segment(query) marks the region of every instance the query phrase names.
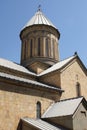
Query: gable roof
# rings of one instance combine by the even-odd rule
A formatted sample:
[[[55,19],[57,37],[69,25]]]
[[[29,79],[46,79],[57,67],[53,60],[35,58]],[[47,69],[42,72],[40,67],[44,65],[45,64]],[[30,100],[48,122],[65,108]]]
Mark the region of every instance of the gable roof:
[[[57,70],[59,70],[65,67],[71,62],[75,59],[79,59],[78,60],[82,68],[86,75],[87,75],[87,69],[86,68],[77,54],[74,54],[74,55],[70,57],[55,64],[41,73],[36,76],[42,76],[46,74],[48,74]]]
[[[57,63],[51,67],[39,74],[38,76],[41,76],[47,74],[56,70],[59,70],[60,69],[72,60],[77,56],[75,55],[73,56],[68,58],[64,60]]]
[[[65,130],[65,129],[61,127],[57,127],[47,122],[40,119],[34,119],[26,118],[22,118],[22,121],[28,123],[28,124],[37,128],[41,130]]]
[[[58,88],[48,85],[45,84],[40,82],[28,79],[17,76],[15,76],[13,75],[0,72],[0,77],[13,80],[18,81],[24,83],[35,85],[35,88],[37,88],[37,86],[40,86],[40,88],[46,88],[57,91],[63,92],[63,90],[59,88]]]
[[[26,73],[32,75],[36,75],[36,74],[28,70],[24,67],[18,64],[11,61],[9,61],[5,59],[0,58],[0,66],[1,66],[14,70]]]
[[[49,107],[47,111],[43,114],[42,118],[48,118],[55,117],[59,117],[64,116],[73,115],[79,105],[84,98],[83,97],[79,97],[79,98],[68,99],[66,100],[62,100],[58,102],[53,104],[53,105]]]
[[[86,71],[83,71],[87,74],[87,70],[86,68],[80,59],[78,55],[74,55],[70,57],[57,63],[49,68],[45,70],[39,74],[36,74],[24,67],[19,64],[13,62],[2,58],[0,58],[0,66],[3,67],[4,67],[14,70],[21,72],[23,72],[31,75],[38,76],[39,77],[40,76],[44,76],[42,75],[48,74],[57,70],[59,70],[66,66],[66,65],[76,58],[78,58],[78,59],[80,62],[82,66],[83,70],[86,70]]]

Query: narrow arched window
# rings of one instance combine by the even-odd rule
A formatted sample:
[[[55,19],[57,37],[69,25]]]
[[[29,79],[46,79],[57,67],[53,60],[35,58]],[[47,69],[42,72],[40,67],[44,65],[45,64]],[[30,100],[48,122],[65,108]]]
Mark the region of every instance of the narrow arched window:
[[[54,51],[53,47],[54,49],[54,41],[55,40],[51,39],[51,56],[53,59],[53,52],[54,54],[53,50]]]
[[[23,61],[25,58],[25,41],[23,41],[22,46],[21,50],[22,48],[21,57]]]
[[[30,57],[32,57],[32,44],[33,40],[31,38],[30,43]]]
[[[38,38],[38,56],[40,56],[40,38]]]
[[[76,89],[77,97],[81,96],[81,87],[79,82],[77,82],[76,85]]]
[[[26,59],[26,53],[27,45],[26,41],[22,44],[24,44],[24,59]]]
[[[49,45],[48,38],[46,38],[45,46],[45,50],[46,56],[49,56],[49,48],[48,43]]]
[[[36,106],[37,118],[41,118],[41,103],[38,101],[36,105],[38,106]]]
[[[52,46],[53,58],[55,57],[55,42],[53,38],[52,40]]]

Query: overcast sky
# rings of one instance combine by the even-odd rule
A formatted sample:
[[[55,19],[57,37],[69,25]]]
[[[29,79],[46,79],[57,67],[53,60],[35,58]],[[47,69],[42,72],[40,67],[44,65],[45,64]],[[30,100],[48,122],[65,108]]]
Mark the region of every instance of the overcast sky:
[[[43,14],[44,13],[46,17],[50,19],[50,20],[56,27],[60,32],[61,34],[59,42],[60,58],[60,60],[62,60],[69,57],[73,55],[75,51],[77,51],[79,56],[87,68],[87,0],[0,0],[0,58],[8,59],[17,63],[20,63],[21,47],[21,43],[20,38],[19,36],[20,32],[24,26],[31,18],[36,12],[40,3]]]

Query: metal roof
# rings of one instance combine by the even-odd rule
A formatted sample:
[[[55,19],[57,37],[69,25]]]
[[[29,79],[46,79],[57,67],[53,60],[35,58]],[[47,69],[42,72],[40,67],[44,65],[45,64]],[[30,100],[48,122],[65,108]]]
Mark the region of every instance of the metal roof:
[[[11,69],[16,70],[22,72],[27,73],[31,75],[40,76],[47,74],[56,70],[60,69],[73,59],[77,56],[75,55],[73,56],[68,58],[64,60],[57,63],[51,67],[45,70],[41,73],[40,74],[36,74],[30,71],[26,68],[18,64],[11,61],[9,61],[5,59],[0,58],[0,66],[1,66]]]
[[[68,58],[64,60],[57,63],[51,67],[43,71],[42,73],[38,74],[38,75],[30,71],[24,67],[18,64],[11,61],[9,61],[5,59],[0,58],[0,66],[1,66],[11,69],[16,70],[22,72],[27,73],[31,75],[41,76],[49,73],[59,69],[61,68],[69,62],[76,57],[75,55],[73,56]]]
[[[15,70],[26,73],[33,75],[37,75],[33,73],[24,67],[18,64],[11,61],[9,61],[5,59],[0,58],[0,66],[1,66]]]
[[[51,105],[48,109],[43,115],[42,118],[56,117],[64,116],[73,115],[75,111],[81,102],[83,98],[84,97],[78,97],[80,98],[76,98],[64,100],[58,102]]]
[[[40,119],[34,119],[26,118],[22,118],[22,121],[29,123],[28,124],[33,126],[41,130],[65,130],[65,129],[58,127],[55,126],[47,122]]]
[[[35,14],[28,22],[24,27],[24,28],[34,25],[38,25],[39,24],[40,25],[45,24],[43,25],[48,25],[53,27],[56,28],[48,18],[44,15],[40,9],[35,13]]]
[[[0,77],[1,77],[14,80],[22,82],[31,84],[45,88],[48,88],[53,90],[60,91],[62,92],[63,90],[59,88],[54,87],[49,85],[43,84],[43,83],[32,80],[23,78],[16,76],[5,73],[0,72]]]
[[[77,56],[75,55],[73,56],[68,58],[64,60],[57,63],[51,67],[42,72],[43,73],[38,74],[38,76],[41,76],[49,73],[59,69],[66,65],[68,63]]]

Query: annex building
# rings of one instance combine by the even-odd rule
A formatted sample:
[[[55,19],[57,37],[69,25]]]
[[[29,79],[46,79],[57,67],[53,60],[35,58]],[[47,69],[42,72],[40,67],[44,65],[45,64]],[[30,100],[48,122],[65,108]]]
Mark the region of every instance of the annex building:
[[[77,53],[61,61],[59,58],[59,45],[60,33],[58,30],[51,22],[42,12],[39,8],[35,14],[24,27],[20,32],[21,46],[21,60],[20,64],[13,62],[0,58],[0,130],[87,130],[87,70]]]

